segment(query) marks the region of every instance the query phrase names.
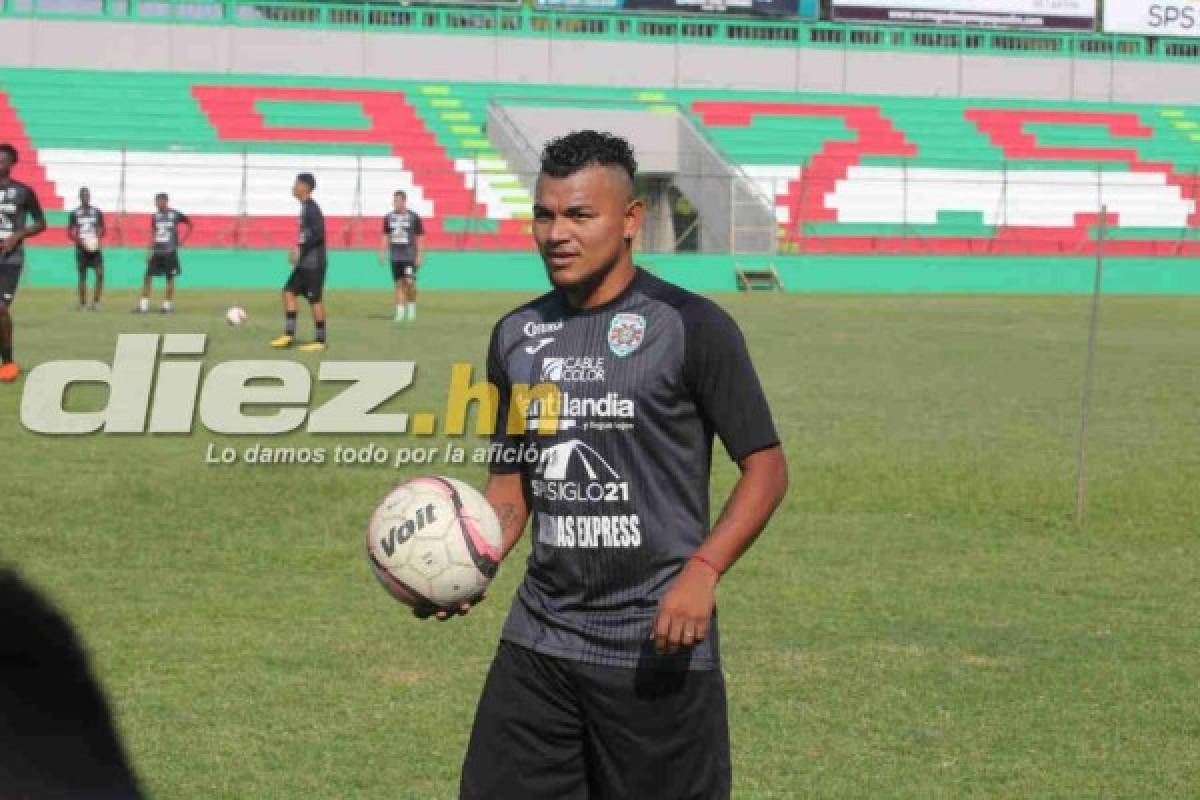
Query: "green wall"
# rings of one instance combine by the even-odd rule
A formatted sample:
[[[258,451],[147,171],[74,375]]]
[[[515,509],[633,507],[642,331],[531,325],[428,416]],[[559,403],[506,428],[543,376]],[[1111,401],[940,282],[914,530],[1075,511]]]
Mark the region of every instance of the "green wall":
[[[735,291],[734,264],[757,266],[774,263],[789,291],[876,293],[1081,293],[1091,292],[1095,263],[1093,258],[850,256],[789,256],[770,259],[688,255],[645,255],[637,259],[665,279],[699,291]],[[420,288],[536,291],[548,287],[540,261],[533,253],[430,252],[421,275]],[[196,249],[180,252],[184,271],[179,287],[279,288],[289,273],[284,251]],[[1200,294],[1200,261],[1184,259],[1112,258],[1105,261],[1104,285],[1106,292],[1136,294]],[[390,283],[390,271],[377,262],[375,254],[367,251],[332,251],[327,286],[331,288],[385,289]],[[31,248],[23,286],[70,286],[76,279],[73,256],[69,248]],[[145,250],[128,248],[107,250],[107,286],[117,288],[140,285]]]

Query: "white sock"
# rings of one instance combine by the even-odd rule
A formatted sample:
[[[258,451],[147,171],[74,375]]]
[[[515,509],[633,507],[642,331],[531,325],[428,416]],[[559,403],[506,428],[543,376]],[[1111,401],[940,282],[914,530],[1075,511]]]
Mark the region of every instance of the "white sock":
[[[416,304],[410,301],[407,305],[407,314],[409,318],[415,318]]]
[[[397,304],[395,314],[397,319],[402,319],[405,317],[405,305]]]
[[[162,310],[169,311],[172,307],[172,303],[168,301],[163,301],[162,306]]]
[[[143,311],[147,311],[149,307],[149,298],[145,297],[141,297],[139,301],[139,310]]]

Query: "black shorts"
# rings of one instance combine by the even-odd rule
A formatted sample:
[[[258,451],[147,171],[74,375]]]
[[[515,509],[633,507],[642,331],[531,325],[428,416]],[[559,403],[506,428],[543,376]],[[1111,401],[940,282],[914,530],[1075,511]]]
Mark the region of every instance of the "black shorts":
[[[154,253],[151,255],[146,274],[148,277],[157,276],[175,277],[181,274],[181,268],[177,252],[170,253]]]
[[[629,798],[633,800],[726,800],[731,795],[731,767],[724,679],[720,670],[662,671],[598,666],[547,656],[502,640],[483,688],[462,772],[459,800],[587,800],[591,798]]]
[[[394,281],[398,281],[405,278],[411,279],[415,279],[418,268],[412,261],[391,261],[391,268]]]
[[[99,269],[104,267],[103,252],[99,250],[90,252],[82,248],[76,248],[76,260],[78,272],[84,273],[88,268]]]
[[[0,302],[8,306],[12,303],[16,293],[23,265],[23,255],[19,257],[0,260]]]
[[[321,302],[323,295],[323,289],[326,271],[324,268],[305,268],[295,267],[292,271],[290,276],[284,287],[285,290],[297,295],[303,296],[311,303]]]

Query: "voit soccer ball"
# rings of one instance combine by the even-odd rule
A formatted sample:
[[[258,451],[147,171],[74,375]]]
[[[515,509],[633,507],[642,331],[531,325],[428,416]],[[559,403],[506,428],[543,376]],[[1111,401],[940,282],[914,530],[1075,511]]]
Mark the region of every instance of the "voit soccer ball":
[[[245,322],[247,318],[247,312],[241,307],[235,305],[227,310],[225,317],[226,321],[231,325],[239,325]]]
[[[99,239],[94,235],[85,235],[80,237],[80,243],[85,252],[94,253],[99,250]]]
[[[483,593],[496,571],[501,557],[502,541],[500,523],[482,494],[462,481],[438,476],[414,478],[392,490],[372,514],[367,531],[367,555],[376,577],[388,592],[406,604],[419,609],[453,609]]]

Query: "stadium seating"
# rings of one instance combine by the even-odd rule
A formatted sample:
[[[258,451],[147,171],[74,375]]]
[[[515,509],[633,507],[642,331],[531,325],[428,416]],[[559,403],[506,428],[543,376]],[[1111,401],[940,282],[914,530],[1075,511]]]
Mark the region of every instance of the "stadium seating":
[[[89,185],[99,206],[113,211],[121,242],[140,246],[146,239],[153,193],[168,190],[172,204],[195,218],[199,244],[278,248],[294,237],[296,207],[289,190],[296,171],[314,171],[335,247],[372,247],[378,244],[379,221],[395,188],[408,190],[410,206],[427,218],[430,247],[510,250],[528,248],[529,176],[517,176],[485,133],[488,103],[610,105],[685,112],[774,202],[783,251],[825,253],[1033,254],[1086,253],[1094,249],[1103,205],[1111,252],[1133,255],[1197,255],[1200,224],[1200,111],[1191,108],[967,99],[791,95],[776,93],[545,86],[214,75],[115,73],[11,68],[0,70],[0,136],[28,151],[18,176],[34,184],[51,210],[72,206],[78,186]]]

